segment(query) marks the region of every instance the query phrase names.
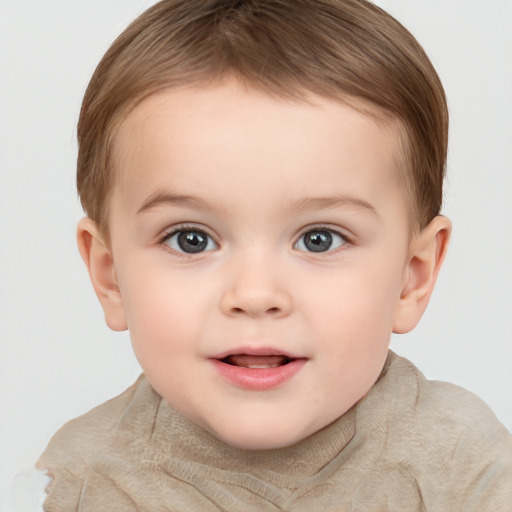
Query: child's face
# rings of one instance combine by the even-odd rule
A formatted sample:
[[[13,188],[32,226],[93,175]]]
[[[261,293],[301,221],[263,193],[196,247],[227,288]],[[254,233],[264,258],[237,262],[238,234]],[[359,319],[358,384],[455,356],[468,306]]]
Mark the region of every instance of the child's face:
[[[312,96],[310,105],[270,97],[230,82],[220,86],[175,90],[154,96],[142,103],[121,126],[114,151],[116,172],[109,222],[116,279],[136,355],[153,387],[174,407],[221,440],[242,448],[261,449],[290,445],[323,428],[343,414],[370,390],[382,368],[408,273],[409,253],[408,207],[398,174],[396,131],[339,102]]]

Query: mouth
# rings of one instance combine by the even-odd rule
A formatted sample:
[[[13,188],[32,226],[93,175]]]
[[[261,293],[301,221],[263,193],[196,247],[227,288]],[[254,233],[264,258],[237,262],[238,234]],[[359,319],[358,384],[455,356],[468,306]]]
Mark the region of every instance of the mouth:
[[[269,390],[280,386],[295,376],[307,364],[308,358],[282,353],[278,350],[265,348],[255,349],[240,349],[230,353],[219,354],[211,360],[219,375],[222,379],[239,388],[257,391]]]
[[[283,355],[261,355],[239,354],[231,354],[219,360],[223,363],[237,367],[253,369],[260,369],[277,368],[289,364],[296,359]]]

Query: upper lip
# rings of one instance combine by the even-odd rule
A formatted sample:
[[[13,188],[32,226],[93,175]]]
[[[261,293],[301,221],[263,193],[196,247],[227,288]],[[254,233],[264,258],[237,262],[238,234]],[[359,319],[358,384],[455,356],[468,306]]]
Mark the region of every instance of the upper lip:
[[[284,356],[290,359],[305,359],[305,357],[288,351],[277,348],[265,346],[256,347],[246,346],[241,346],[221,352],[212,356],[211,359],[221,360],[229,356],[234,355],[270,356]]]

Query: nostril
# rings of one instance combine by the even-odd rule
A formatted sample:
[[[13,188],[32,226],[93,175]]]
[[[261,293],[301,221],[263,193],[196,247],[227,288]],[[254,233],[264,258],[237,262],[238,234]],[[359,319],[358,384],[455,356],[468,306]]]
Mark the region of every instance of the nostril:
[[[219,307],[224,314],[240,317],[247,315],[252,317],[266,316],[270,318],[277,318],[283,315],[287,315],[291,307],[291,303],[289,295],[280,291],[275,291],[269,288],[259,289],[255,287],[243,287],[239,286],[227,290],[221,295]]]
[[[247,310],[243,308],[239,307],[234,307],[232,308],[231,309],[231,313],[237,315],[243,314],[247,313],[252,314],[248,307],[248,309]],[[270,307],[272,308],[264,309],[262,312],[263,314],[276,315],[280,313],[281,309],[278,307]]]

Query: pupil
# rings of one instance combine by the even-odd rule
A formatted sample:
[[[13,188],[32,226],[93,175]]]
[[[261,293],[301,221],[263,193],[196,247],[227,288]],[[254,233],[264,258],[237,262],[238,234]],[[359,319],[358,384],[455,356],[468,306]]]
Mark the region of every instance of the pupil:
[[[331,247],[332,243],[332,235],[327,231],[315,231],[306,234],[305,239],[305,244],[308,249],[313,252],[322,252],[326,251]]]
[[[178,243],[180,247],[184,252],[191,253],[197,253],[202,251],[206,248],[207,244],[207,236],[203,233],[196,231],[186,231],[178,234]]]

